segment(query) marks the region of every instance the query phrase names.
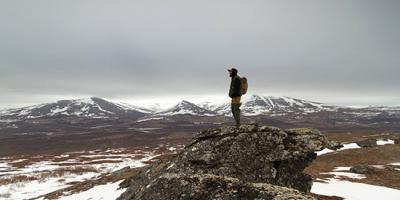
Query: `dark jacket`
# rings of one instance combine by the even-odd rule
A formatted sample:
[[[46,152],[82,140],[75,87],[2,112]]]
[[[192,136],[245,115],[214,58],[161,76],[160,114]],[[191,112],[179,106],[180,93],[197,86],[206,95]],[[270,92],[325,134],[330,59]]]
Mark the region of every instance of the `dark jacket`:
[[[236,75],[232,77],[230,87],[229,93],[229,97],[233,98],[234,97],[238,97],[242,96],[241,91],[241,78],[237,75]]]

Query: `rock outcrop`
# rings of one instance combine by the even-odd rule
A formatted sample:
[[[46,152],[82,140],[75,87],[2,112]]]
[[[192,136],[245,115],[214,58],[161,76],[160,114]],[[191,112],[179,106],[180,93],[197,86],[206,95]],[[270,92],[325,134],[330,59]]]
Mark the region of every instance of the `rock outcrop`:
[[[128,187],[127,191],[120,196],[118,200],[135,199],[153,200],[160,199],[315,199],[305,194],[311,190],[312,182],[311,177],[303,172],[310,162],[316,158],[314,151],[318,151],[324,148],[336,148],[316,129],[294,129],[288,130],[272,127],[252,125],[244,125],[240,128],[226,127],[206,130],[197,134],[181,153],[171,160],[166,162],[162,162],[144,167],[140,173],[122,183],[120,187]]]

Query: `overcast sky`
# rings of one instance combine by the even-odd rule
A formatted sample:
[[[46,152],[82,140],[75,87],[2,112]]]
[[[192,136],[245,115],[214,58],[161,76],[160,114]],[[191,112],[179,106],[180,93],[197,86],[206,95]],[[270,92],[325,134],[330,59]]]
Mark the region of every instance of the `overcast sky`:
[[[313,0],[291,1],[280,0],[272,1],[264,0],[222,1],[209,0],[193,1],[153,0],[134,1],[71,0],[59,1],[49,0],[27,1],[1,0],[0,8],[0,108],[19,106],[62,99],[95,96],[131,102],[140,101],[156,101],[204,98],[226,98],[230,79],[226,70],[230,66],[237,67],[240,75],[248,77],[250,94],[283,95],[339,105],[400,105],[400,11],[400,0]]]

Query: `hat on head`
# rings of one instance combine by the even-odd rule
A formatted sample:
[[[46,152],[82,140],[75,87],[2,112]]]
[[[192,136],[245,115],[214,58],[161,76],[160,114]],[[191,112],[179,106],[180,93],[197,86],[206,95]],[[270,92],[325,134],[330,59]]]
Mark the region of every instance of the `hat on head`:
[[[227,70],[230,72],[237,73],[239,71],[235,68],[232,68]]]

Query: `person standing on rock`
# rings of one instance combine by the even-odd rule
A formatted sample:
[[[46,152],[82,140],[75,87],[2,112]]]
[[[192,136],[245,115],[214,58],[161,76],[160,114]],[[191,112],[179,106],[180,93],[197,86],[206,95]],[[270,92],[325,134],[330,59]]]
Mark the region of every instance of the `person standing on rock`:
[[[240,126],[240,110],[241,102],[242,91],[241,93],[242,83],[241,79],[238,75],[238,70],[234,68],[230,68],[232,69],[228,69],[231,80],[229,92],[229,96],[231,99],[231,110],[236,123],[236,127],[239,128]]]

